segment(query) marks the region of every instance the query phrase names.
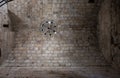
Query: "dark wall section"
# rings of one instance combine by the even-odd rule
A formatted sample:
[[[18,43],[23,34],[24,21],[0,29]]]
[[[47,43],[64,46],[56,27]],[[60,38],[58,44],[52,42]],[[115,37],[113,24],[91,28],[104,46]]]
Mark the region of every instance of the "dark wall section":
[[[101,51],[102,51],[106,59],[110,62],[111,60],[110,43],[110,39],[111,41],[110,36],[110,32],[111,20],[111,16],[110,12],[111,8],[111,1],[109,0],[104,0],[104,1],[101,6],[99,13],[99,28],[98,26],[99,34],[99,39]]]
[[[118,66],[120,69],[120,0],[112,0],[111,9],[111,48],[112,58],[112,62],[113,66],[117,68]]]
[[[99,28],[99,40],[101,49],[105,57],[108,61],[110,63],[116,68],[120,67],[120,1],[118,0],[104,0],[104,2],[102,4],[99,14],[99,25],[98,30]]]

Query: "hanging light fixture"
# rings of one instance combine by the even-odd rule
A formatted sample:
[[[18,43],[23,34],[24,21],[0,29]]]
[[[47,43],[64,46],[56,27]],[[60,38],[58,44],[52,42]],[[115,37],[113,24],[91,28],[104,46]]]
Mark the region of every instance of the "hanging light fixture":
[[[44,21],[41,25],[40,29],[43,34],[46,35],[53,36],[51,35],[55,33],[56,35],[56,27],[57,27],[54,21],[52,20],[46,20],[48,21]]]

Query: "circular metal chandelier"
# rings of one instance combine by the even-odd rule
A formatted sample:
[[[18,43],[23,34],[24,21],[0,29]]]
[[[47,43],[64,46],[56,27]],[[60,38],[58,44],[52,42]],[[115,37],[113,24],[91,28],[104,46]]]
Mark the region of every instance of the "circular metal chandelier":
[[[53,36],[51,35],[56,34],[56,25],[54,21],[52,20],[46,20],[48,21],[44,21],[41,25],[40,29],[43,34],[46,35]]]

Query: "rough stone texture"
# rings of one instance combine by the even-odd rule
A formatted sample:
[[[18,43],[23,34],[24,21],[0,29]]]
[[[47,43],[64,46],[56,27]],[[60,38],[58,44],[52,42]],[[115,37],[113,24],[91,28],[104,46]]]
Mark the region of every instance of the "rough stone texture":
[[[2,28],[3,24],[8,24],[7,9],[7,5],[0,7],[0,48],[2,52],[1,55],[3,52],[3,47],[4,49],[3,44],[4,46],[3,41],[3,35],[2,37],[3,33],[1,32],[5,32],[4,28],[3,27]],[[1,56],[0,61],[2,60],[2,58]],[[0,62],[0,63],[1,63],[2,62]]]
[[[1,50],[1,54],[0,65],[4,60],[9,59],[7,58],[9,54],[12,50],[13,46],[14,34],[13,32],[7,31],[1,31],[1,35],[0,33],[1,39],[1,47],[0,45]]]
[[[120,77],[118,72],[111,70],[113,69],[109,66],[112,65],[107,63],[106,62],[104,56],[107,57],[105,52],[103,56],[99,48],[97,35],[98,13],[100,6],[99,8],[100,3],[98,2],[102,0],[96,0],[95,3],[88,3],[88,0],[14,0],[8,4],[8,13],[10,25],[13,26],[9,29],[15,32],[15,45],[14,49],[10,52],[8,59],[3,62],[0,68],[0,78],[118,78]],[[53,33],[51,36],[42,34],[45,32],[40,31],[41,24],[46,20],[54,20],[54,21],[57,25],[56,33]],[[99,13],[101,18],[105,16],[102,13],[107,12],[105,15],[109,14],[103,7],[105,6],[105,7],[109,8],[109,5],[104,6],[106,5],[103,4],[100,12],[103,12]],[[99,21],[102,24],[101,27],[105,26],[103,22]],[[6,40],[8,40],[9,36],[6,36]],[[104,21],[109,21],[109,19],[104,19],[106,20]],[[103,21],[105,20],[102,18],[100,19]],[[108,35],[110,34],[106,31]],[[2,31],[3,36],[5,36]],[[103,35],[102,33],[100,36]],[[7,47],[7,44],[6,46],[3,47]]]
[[[8,60],[5,61],[2,66],[13,67],[70,67],[91,66],[102,66],[107,65],[105,62],[104,58],[101,53],[100,53],[97,45],[98,45],[96,34],[96,30],[97,24],[96,26],[97,20],[96,21],[98,12],[97,9],[98,9],[97,4],[91,4],[86,0],[79,0],[81,1],[75,0],[58,0],[36,0],[38,1],[32,0],[16,0],[8,4],[9,8],[9,14],[11,21],[12,25],[14,26],[13,29],[16,33],[15,44],[16,42],[15,47],[13,51],[11,53]],[[55,21],[57,25],[57,33],[52,35],[52,36],[43,35],[41,31],[39,31],[40,25],[42,21],[47,20],[47,19],[51,19]]]
[[[82,67],[78,69],[79,68],[75,69],[57,69],[57,71],[54,67],[54,69],[46,69],[42,70],[44,69],[34,68],[17,68],[19,67],[15,68],[14,67],[12,68],[7,67],[5,68],[0,68],[0,78],[119,78],[120,76],[118,72],[114,71],[114,70],[109,68],[108,66],[108,68],[104,67],[103,68],[99,67],[93,67],[95,68],[91,67]]]
[[[5,6],[0,7],[0,32],[1,30],[2,29],[4,29],[2,27],[4,23],[5,24],[8,24],[8,18],[7,13],[8,13],[7,9],[7,5],[3,5]]]
[[[104,1],[101,6],[99,13],[99,28],[97,29],[101,30],[99,32],[99,42],[100,40],[99,44],[100,42],[101,51],[102,51],[104,55],[107,60],[107,61],[111,62],[111,52],[109,51],[111,51],[110,47],[111,49],[110,43],[111,37],[110,39],[110,34],[111,30],[110,32],[111,27],[110,29],[111,25],[111,12],[110,14],[111,6],[111,0],[104,0]]]
[[[111,4],[112,9],[111,14],[111,20],[112,18],[111,22],[112,20],[111,27],[111,44],[112,52],[111,50],[112,58],[112,62],[113,66],[117,68],[117,69],[120,68],[120,8],[119,10],[120,6],[120,1],[118,0],[114,1],[112,0],[112,6]]]
[[[118,69],[118,66],[120,69],[120,47],[119,49],[120,43],[120,33],[119,35],[120,31],[120,26],[118,25],[120,25],[119,21],[120,23],[119,17],[120,19],[120,9],[119,11],[120,3],[119,5],[120,1],[118,0],[104,0],[104,1],[101,6],[101,9],[99,13],[99,26],[100,34],[99,32],[100,46],[102,51],[104,55],[107,60],[108,61],[113,64],[114,67]]]
[[[3,60],[7,59],[9,53],[11,52],[13,44],[12,41],[13,43],[14,33],[15,32],[10,31],[10,27],[6,28],[2,26],[5,24],[8,24],[9,23],[8,19],[9,21],[8,16],[7,5],[5,4],[4,6],[0,7],[0,46],[1,52],[0,63],[1,65],[2,61],[5,61]]]

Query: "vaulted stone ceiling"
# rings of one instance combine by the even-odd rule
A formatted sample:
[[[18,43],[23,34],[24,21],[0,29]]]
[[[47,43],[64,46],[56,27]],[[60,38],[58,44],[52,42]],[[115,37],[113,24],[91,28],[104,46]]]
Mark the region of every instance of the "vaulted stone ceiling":
[[[80,70],[76,72],[83,73],[84,70],[86,74],[87,73],[86,77],[99,77],[97,76],[104,78],[108,77],[109,78],[117,78],[116,72],[111,71],[111,65],[118,68],[119,66],[119,36],[118,33],[116,36],[114,32],[119,32],[119,21],[117,21],[119,16],[119,9],[114,8],[119,8],[118,0],[115,1],[113,0],[61,0],[15,0],[0,8],[1,13],[0,15],[2,19],[0,19],[0,36],[2,46],[1,44],[0,46],[2,55],[2,59],[0,59],[1,63],[1,67],[10,67],[23,68],[22,73],[24,71],[24,67],[27,68],[33,68],[33,71],[35,68],[44,69],[71,69],[75,69],[75,71],[79,69]],[[114,44],[111,44],[111,39],[114,34],[115,36],[114,37],[113,43],[117,42],[117,46]],[[111,38],[111,33],[110,34],[109,27],[113,34]],[[116,30],[113,30],[114,26],[115,25]],[[15,73],[16,70],[10,70]],[[10,74],[10,77],[15,76]],[[109,51],[111,50],[111,45],[113,51]],[[110,8],[111,6],[111,2],[112,4],[112,8]],[[4,27],[4,26],[8,25],[8,27]],[[106,75],[108,76],[104,76],[103,73]],[[117,53],[117,56],[113,56],[116,55]],[[20,71],[21,72],[19,69],[18,72]],[[87,74],[90,73],[90,75]],[[55,30],[54,28],[55,25]],[[115,74],[110,74],[113,73]]]

